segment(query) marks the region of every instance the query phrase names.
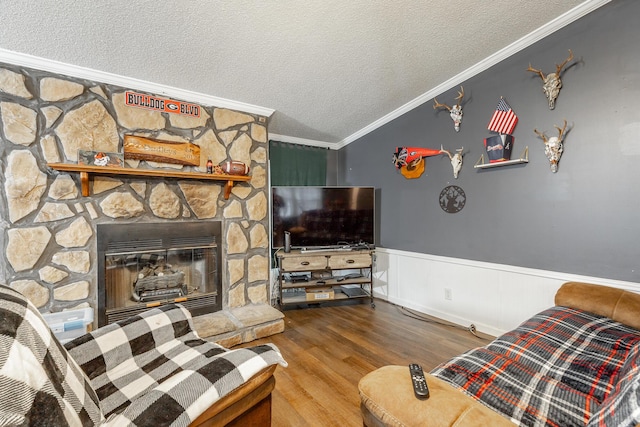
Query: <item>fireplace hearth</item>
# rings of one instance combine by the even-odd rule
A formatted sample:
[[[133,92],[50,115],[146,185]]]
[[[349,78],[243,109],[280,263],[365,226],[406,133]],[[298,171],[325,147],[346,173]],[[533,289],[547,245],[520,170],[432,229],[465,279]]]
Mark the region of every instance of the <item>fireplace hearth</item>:
[[[115,322],[160,305],[176,302],[182,304],[195,316],[215,312],[221,310],[221,221],[198,221],[175,223],[153,223],[97,224],[98,280],[98,327]]]

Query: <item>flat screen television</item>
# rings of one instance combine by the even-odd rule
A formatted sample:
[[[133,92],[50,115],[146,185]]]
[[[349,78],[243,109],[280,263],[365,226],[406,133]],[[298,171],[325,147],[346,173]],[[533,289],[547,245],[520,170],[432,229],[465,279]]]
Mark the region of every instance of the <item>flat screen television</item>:
[[[374,187],[327,187],[305,186],[273,186],[272,191],[272,245],[274,249],[284,247],[284,231],[290,232],[292,248],[327,247],[362,244],[374,245],[374,217],[375,205],[374,201],[375,191]]]

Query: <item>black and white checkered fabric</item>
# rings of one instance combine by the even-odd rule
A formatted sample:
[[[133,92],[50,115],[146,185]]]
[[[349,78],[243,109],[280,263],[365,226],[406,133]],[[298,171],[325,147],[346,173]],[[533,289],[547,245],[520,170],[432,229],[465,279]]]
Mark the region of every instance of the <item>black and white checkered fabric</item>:
[[[216,344],[200,339],[194,331],[190,313],[180,305],[168,305],[150,310],[126,320],[106,326],[69,342],[64,347],[59,343],[36,308],[24,297],[13,289],[0,285],[0,427],[21,425],[36,426],[187,426],[213,404],[266,367],[276,364],[287,366],[278,349],[271,344],[232,350],[228,350]]]
[[[109,425],[164,426],[186,426],[215,402],[244,383],[248,379],[266,367],[275,364],[287,366],[278,349],[272,345],[264,345],[247,348],[228,350],[214,343],[200,339],[194,330],[189,312],[181,305],[167,305],[150,310],[126,320],[106,326],[76,339],[65,345],[72,356],[87,374],[100,400],[101,407]]]
[[[18,292],[10,288],[0,285],[0,426],[16,426],[20,425],[39,426],[88,426],[99,425],[103,420],[97,396],[84,373],[57,340],[36,308]]]

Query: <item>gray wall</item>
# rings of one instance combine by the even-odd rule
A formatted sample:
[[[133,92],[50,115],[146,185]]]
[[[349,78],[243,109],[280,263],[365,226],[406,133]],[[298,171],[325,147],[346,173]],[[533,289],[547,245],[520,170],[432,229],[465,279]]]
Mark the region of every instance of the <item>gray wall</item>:
[[[338,169],[337,167],[338,163],[338,159],[339,153],[334,150],[328,150],[327,157],[327,172],[326,185],[330,186],[334,186],[338,185]]]
[[[640,1],[616,0],[463,83],[465,91],[464,117],[460,132],[456,133],[447,111],[434,112],[431,100],[340,150],[338,157],[338,184],[343,185],[369,185],[378,188],[378,246],[415,252],[636,282],[640,281],[640,227],[638,219],[640,184],[640,35],[636,22],[640,14]],[[492,134],[485,129],[500,96],[504,96],[519,117],[512,158],[518,158],[525,147],[529,146],[529,163],[484,170],[472,168],[484,150],[482,139]],[[449,151],[465,146],[464,164],[458,179],[454,179],[448,157],[444,156],[426,158],[426,172],[419,179],[407,180],[392,166],[391,159],[396,146],[439,148],[441,143]],[[526,71],[528,63],[548,74],[567,57],[568,49],[574,50],[575,64],[563,72],[563,87],[554,110],[549,110],[537,75]],[[550,171],[541,140],[533,132],[534,127],[556,136],[554,125],[561,125],[566,118],[570,129],[565,139],[565,151],[556,174]],[[439,207],[438,196],[443,188],[453,184],[462,187],[467,196],[466,207],[457,214],[447,214]],[[440,102],[451,104],[459,88],[454,88],[437,97]]]

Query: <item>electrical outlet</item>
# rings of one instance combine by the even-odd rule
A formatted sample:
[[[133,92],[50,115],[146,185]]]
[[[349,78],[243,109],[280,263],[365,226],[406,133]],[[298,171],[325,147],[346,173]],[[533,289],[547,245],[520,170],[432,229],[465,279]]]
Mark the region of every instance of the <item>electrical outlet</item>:
[[[444,299],[447,300],[452,300],[452,290],[449,288],[445,288],[444,291]]]
[[[474,334],[475,334],[477,330],[476,331],[476,326],[474,324],[470,324],[469,329],[470,332]]]

